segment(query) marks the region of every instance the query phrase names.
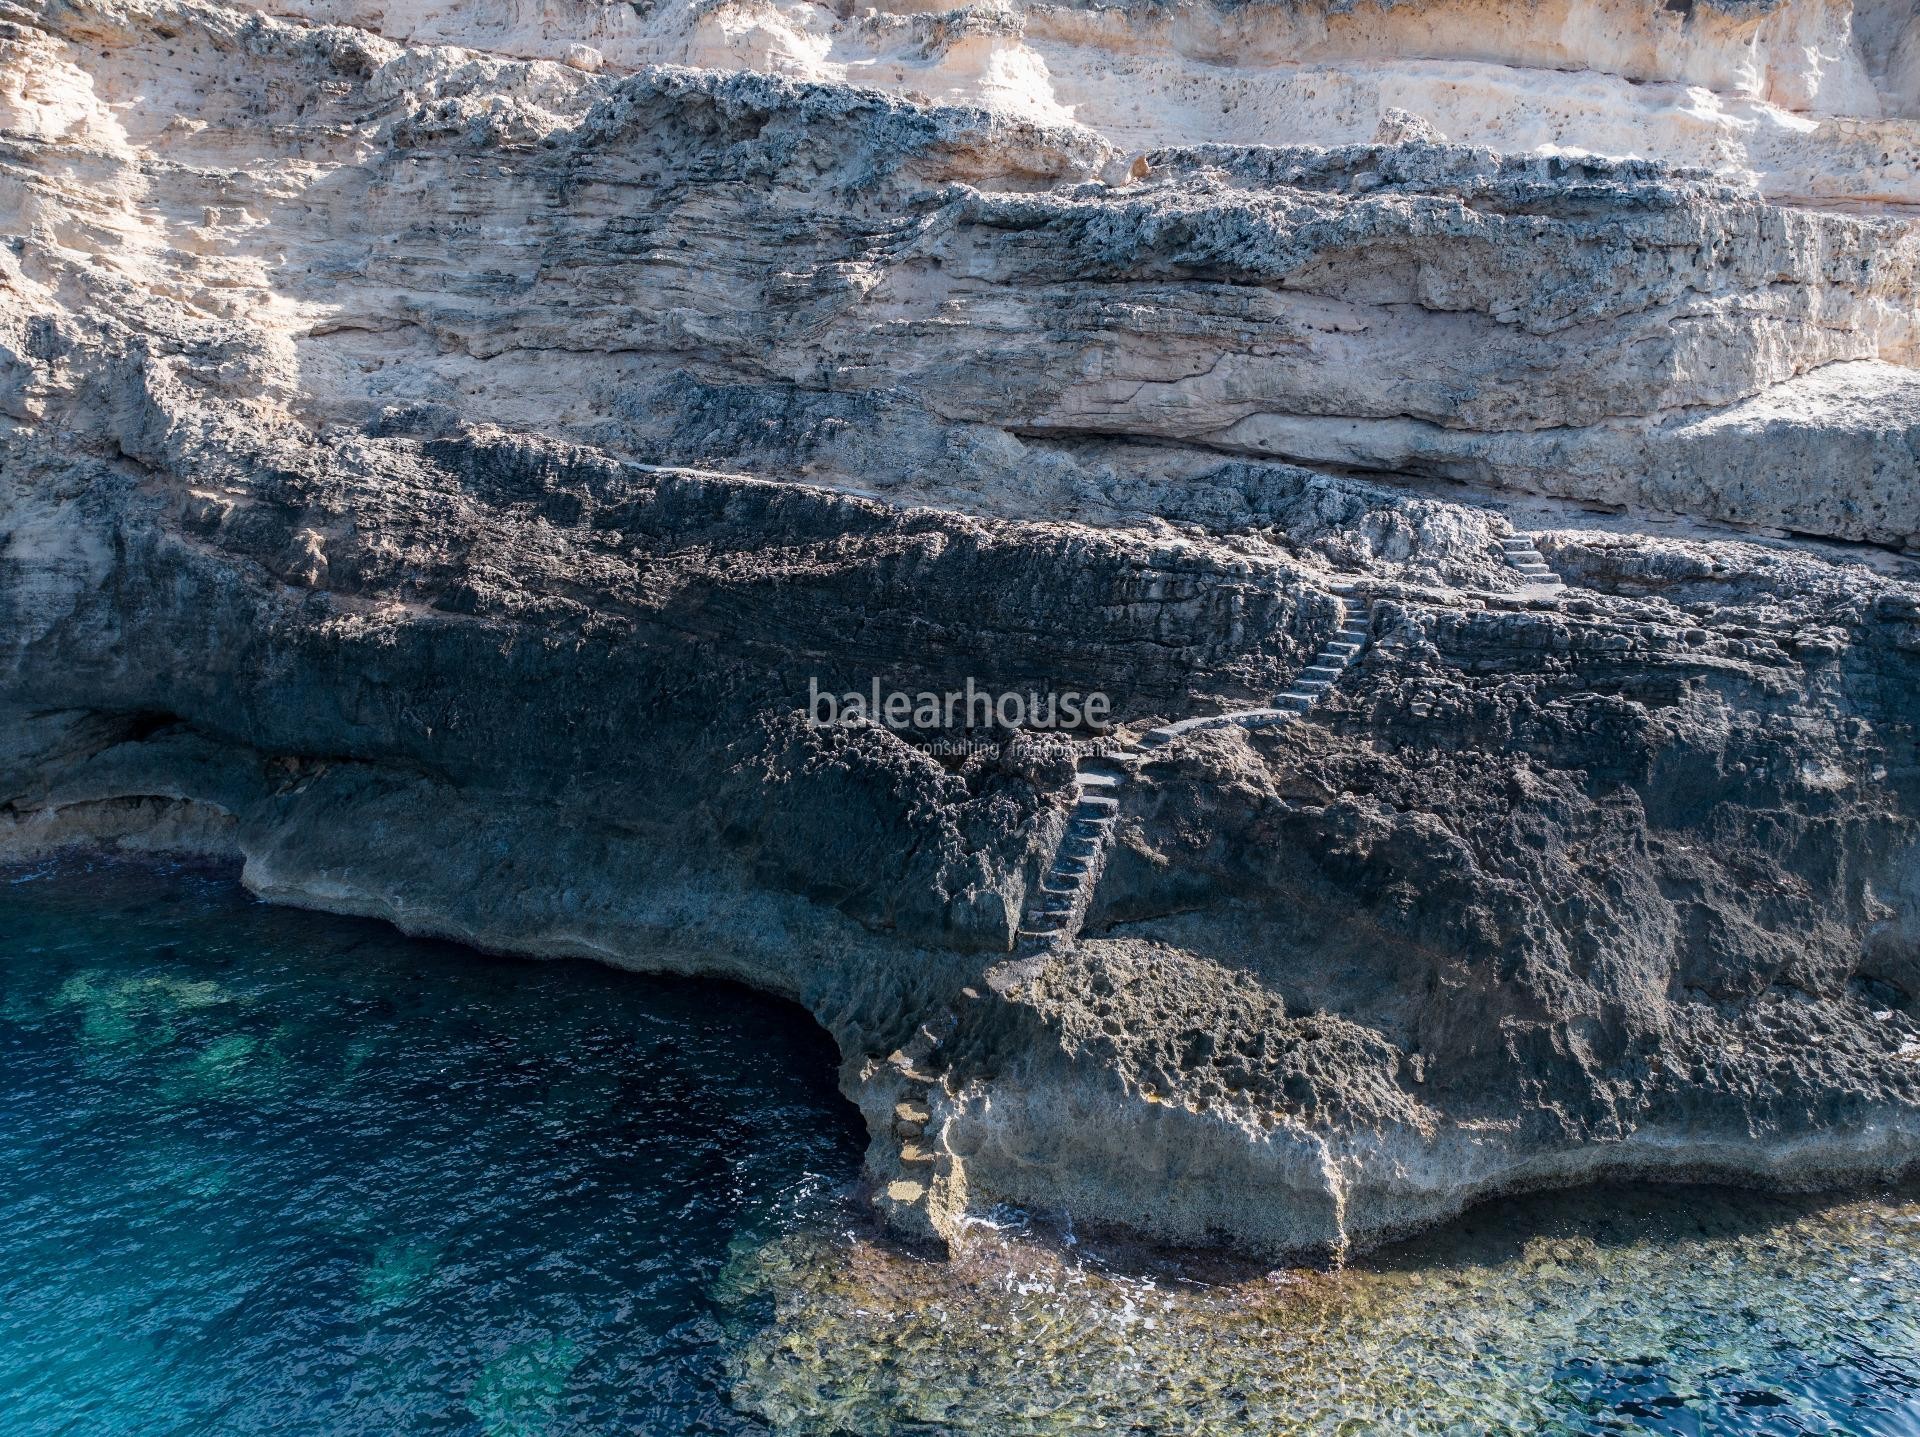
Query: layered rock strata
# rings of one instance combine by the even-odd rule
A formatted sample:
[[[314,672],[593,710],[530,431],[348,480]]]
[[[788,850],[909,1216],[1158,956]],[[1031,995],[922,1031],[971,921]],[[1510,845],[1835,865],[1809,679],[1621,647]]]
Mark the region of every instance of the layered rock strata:
[[[735,977],[803,1002],[835,1036],[871,1131],[875,1197],[902,1231],[958,1242],[971,1214],[1007,1201],[1177,1242],[1333,1254],[1431,1222],[1492,1191],[1622,1173],[1819,1185],[1900,1172],[1920,1157],[1920,615],[1914,229],[1900,208],[1916,108],[1908,17],[1871,5],[1530,6],[1519,24],[1470,4],[822,13],[813,7],[264,10],[155,0],[0,5],[0,846],[14,858],[100,842],[237,856],[256,891],[500,949]],[[1106,694],[1111,727],[816,725],[815,694],[954,691]],[[1554,138],[1511,108],[1526,93],[1551,100]],[[768,36],[812,34],[803,64]]]

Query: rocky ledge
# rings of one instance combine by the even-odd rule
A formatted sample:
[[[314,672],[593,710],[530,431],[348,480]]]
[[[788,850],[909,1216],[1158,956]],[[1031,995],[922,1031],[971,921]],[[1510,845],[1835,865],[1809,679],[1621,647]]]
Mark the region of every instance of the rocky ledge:
[[[1773,160],[1720,152],[1641,107],[1573,154],[1571,100],[1556,144],[1457,99],[1451,120],[1302,109],[1285,148],[1194,119],[1195,48],[1249,36],[1236,84],[1275,106],[1329,66],[1390,94],[1469,62],[1486,84],[1569,96],[1567,56],[1522,25],[1470,63],[1446,35],[1490,23],[1475,4],[956,12],[925,45],[967,104],[933,105],[894,61],[925,15],[833,19],[809,70],[747,43],[725,74],[713,37],[729,8],[559,7],[446,44],[457,12],[291,13],[156,0],[0,6],[0,855],[100,844],[234,856],[255,891],[499,950],[735,977],[802,1002],[841,1044],[844,1086],[869,1118],[875,1203],[901,1232],[952,1243],[997,1202],[1180,1243],[1332,1255],[1433,1222],[1492,1192],[1626,1174],[1813,1187],[1896,1174],[1920,1162],[1920,407],[1914,369],[1916,231],[1885,190],[1914,129],[1913,39],[1890,5],[1591,6],[1576,33],[1638,91],[1676,84],[1772,126]],[[955,692],[1103,695],[1111,723],[817,724],[816,694]],[[1187,100],[1125,113],[1097,72],[1131,54]],[[1004,92],[1021,52],[1052,56],[1050,99]]]

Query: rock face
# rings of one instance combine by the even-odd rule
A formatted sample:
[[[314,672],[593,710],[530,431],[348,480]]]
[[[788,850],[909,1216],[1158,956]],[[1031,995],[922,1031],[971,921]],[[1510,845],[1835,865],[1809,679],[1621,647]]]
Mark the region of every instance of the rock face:
[[[1624,1172],[1818,1185],[1902,1170],[1920,1157],[1920,583],[1915,227],[1920,36],[1897,4],[1422,4],[822,11],[809,5],[296,8],[47,0],[0,16],[0,850],[20,857],[83,841],[237,855],[257,891],[504,949],[733,976],[803,1001],[836,1036],[872,1131],[876,1202],[903,1231],[955,1240],[968,1210],[1009,1200],[1172,1241],[1333,1253],[1435,1220],[1494,1190]],[[816,725],[819,694],[951,692],[1103,695],[1114,721]],[[1112,778],[1095,867],[1062,866],[1090,772]],[[1070,872],[1071,922],[1042,941],[1020,935],[1048,877]]]

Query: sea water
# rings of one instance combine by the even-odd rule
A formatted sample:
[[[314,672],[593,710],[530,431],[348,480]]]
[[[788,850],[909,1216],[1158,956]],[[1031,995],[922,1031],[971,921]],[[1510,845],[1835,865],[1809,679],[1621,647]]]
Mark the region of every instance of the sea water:
[[[1906,1192],[1795,1200],[1699,1189],[1615,1189],[1489,1205],[1449,1229],[1334,1272],[1257,1272],[1090,1247],[1064,1215],[998,1214],[950,1264],[894,1248],[870,1231],[856,1189],[863,1134],[835,1085],[836,1055],[805,1013],[735,987],[502,957],[402,937],[382,925],[258,904],[230,876],[191,868],[76,861],[0,875],[0,1433],[925,1434],[1409,1432],[1920,1433],[1920,1202]]]

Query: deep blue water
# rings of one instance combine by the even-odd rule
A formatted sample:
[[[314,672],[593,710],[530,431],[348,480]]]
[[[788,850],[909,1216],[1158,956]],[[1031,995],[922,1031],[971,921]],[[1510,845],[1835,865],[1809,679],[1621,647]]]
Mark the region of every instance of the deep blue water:
[[[853,1188],[864,1136],[834,1084],[836,1054],[805,1013],[727,985],[646,978],[583,964],[504,959],[402,938],[382,925],[272,908],[208,872],[97,862],[0,876],[0,1434],[657,1434],[763,1432],[863,1437],[909,1434],[1658,1433],[1920,1437],[1920,1202],[1911,1191],[1817,1200],[1688,1189],[1618,1188],[1490,1204],[1450,1229],[1333,1273],[1224,1274],[1106,1259],[1009,1215],[962,1261],[932,1264],[872,1239]]]
[[[751,1427],[726,1401],[721,1327],[753,1316],[717,1305],[714,1285],[738,1247],[836,1220],[864,1144],[855,1114],[835,1090],[833,1047],[804,1014],[733,986],[636,977],[585,964],[502,959],[400,937],[384,926],[260,905],[228,880],[114,864],[3,887],[0,902],[0,1432],[438,1433],[731,1432]]]

